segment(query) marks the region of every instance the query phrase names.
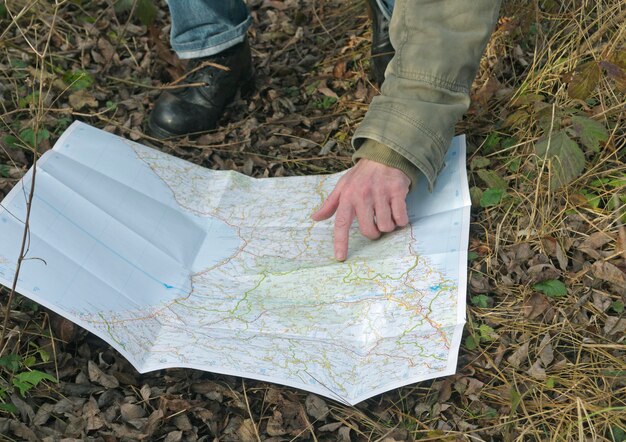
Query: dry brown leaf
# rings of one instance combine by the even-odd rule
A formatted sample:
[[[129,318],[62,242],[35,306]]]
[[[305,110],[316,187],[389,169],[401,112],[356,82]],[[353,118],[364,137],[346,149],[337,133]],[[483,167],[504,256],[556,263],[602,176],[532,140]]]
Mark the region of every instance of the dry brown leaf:
[[[556,257],[559,264],[561,270],[565,271],[567,267],[568,261],[565,251],[559,241],[553,237],[550,236],[542,238],[542,243],[548,255],[552,257]]]
[[[117,404],[122,401],[124,397],[122,393],[117,390],[107,390],[99,396],[97,403],[101,410],[102,409],[106,408],[113,404]]]
[[[159,59],[163,60],[165,62],[172,68],[167,70],[173,79],[182,76],[184,71],[183,64],[179,58],[160,40],[160,28],[155,24],[148,27],[148,32],[149,40]]]
[[[89,381],[93,382],[106,388],[115,388],[119,387],[119,381],[114,376],[105,374],[97,365],[96,363],[90,360],[88,364]]]
[[[135,419],[131,419],[125,422],[127,423],[127,424],[137,430],[142,430],[146,425],[149,419],[145,418],[137,418]]]
[[[146,384],[141,387],[140,392],[141,397],[144,402],[148,402],[150,398],[151,394],[151,389],[149,385]]]
[[[53,407],[53,414],[60,414],[71,413],[76,410],[82,407],[86,400],[82,398],[62,398],[56,402]]]
[[[579,250],[595,259],[602,259],[602,255],[598,251],[607,243],[613,239],[611,236],[604,232],[600,231],[601,232],[596,232],[590,235],[578,246],[578,250]]]
[[[473,395],[477,393],[483,388],[485,384],[479,380],[475,378],[468,378],[468,384],[467,389],[466,389],[464,394],[468,396]]]
[[[541,359],[537,359],[533,365],[528,369],[527,373],[532,377],[541,381],[545,380],[549,377],[546,374],[546,372],[541,364]]]
[[[173,420],[174,425],[180,430],[183,431],[190,431],[194,428],[193,427],[189,418],[186,414],[178,414]]]
[[[86,427],[87,421],[81,416],[69,416],[67,420],[67,425],[64,430],[64,436],[69,437],[73,437],[77,438],[81,436],[86,431]]]
[[[594,276],[602,280],[610,282],[617,285],[621,287],[626,287],[626,275],[616,266],[608,262],[596,261],[592,266],[592,272]]]
[[[342,422],[334,422],[332,423],[326,424],[316,429],[319,431],[322,432],[333,432],[335,431],[343,425]]]
[[[507,347],[503,342],[500,342],[497,348],[493,357],[493,364],[489,364],[495,367],[499,367],[502,360],[506,351]]]
[[[598,310],[603,312],[607,310],[611,306],[612,302],[611,296],[605,293],[594,291],[592,294],[593,304]]]
[[[530,297],[524,304],[524,316],[529,319],[535,319],[541,315],[550,307],[550,303],[547,297],[541,293],[535,292]]]
[[[171,431],[166,437],[164,441],[165,442],[179,442],[181,441],[183,436],[183,432],[181,431]],[[251,439],[254,440],[256,439]]]
[[[142,434],[125,424],[121,424],[113,423],[109,425],[113,431],[114,435],[117,439],[115,440],[132,440],[139,439],[139,440],[143,439]]]
[[[148,418],[144,428],[142,430],[145,436],[150,440],[150,438],[154,433],[163,420],[164,414],[161,409],[156,409],[158,410],[153,411]]]
[[[281,436],[287,434],[287,430],[283,429],[283,420],[282,415],[279,410],[275,410],[272,415],[268,420],[267,424],[266,429],[267,434],[271,436]]]
[[[345,76],[347,68],[347,64],[346,61],[339,61],[334,65],[333,70],[333,77],[339,79],[343,78]]]
[[[317,91],[327,97],[338,99],[339,97],[336,93],[329,88],[325,86],[321,86],[323,87],[318,87]]]
[[[70,104],[74,110],[80,110],[86,107],[94,108],[98,107],[98,102],[86,89],[82,89],[69,95],[68,99]]]
[[[258,440],[254,421],[249,418],[244,420],[238,428],[237,427],[236,433],[242,441],[246,442],[249,441],[254,441]]]
[[[10,428],[14,435],[21,439],[18,440],[31,441],[35,442],[41,440],[37,436],[32,429],[28,428],[24,423],[12,420],[10,424]]]
[[[11,401],[15,406],[18,410],[23,421],[30,422],[34,421],[35,413],[33,407],[24,400],[17,394],[11,394]]]
[[[351,442],[350,432],[350,428],[346,426],[342,426],[338,431],[338,440],[341,442]]]
[[[596,250],[600,248],[604,245],[612,240],[612,236],[603,231],[599,231],[592,234],[587,237],[583,241],[579,246],[580,250],[587,248],[591,249]]]
[[[367,96],[368,91],[365,85],[361,80],[357,84],[356,91],[354,94],[356,100],[364,100]]]
[[[307,414],[315,419],[315,420],[320,421],[325,419],[330,411],[325,401],[316,395],[310,393],[305,400],[305,405]]]
[[[550,363],[554,360],[553,348],[551,342],[551,338],[547,332],[539,345],[539,357],[542,362],[544,367],[548,367]]]
[[[49,315],[50,319],[50,323],[53,332],[56,337],[67,343],[75,342],[74,341],[78,335],[78,326],[71,321],[61,316],[54,312],[49,311]]]
[[[88,417],[87,420],[86,427],[86,431],[93,431],[98,430],[104,427],[105,425],[105,420],[99,415],[93,415],[95,416]]]
[[[120,410],[121,415],[123,420],[127,422],[140,418],[146,417],[146,410],[140,406],[136,404],[125,403],[121,405]]]
[[[83,416],[86,420],[86,431],[92,431],[97,430],[104,427],[105,423],[104,419],[100,415],[100,410],[96,401],[95,398],[91,397],[88,402],[84,405],[83,410]]]
[[[529,243],[521,243],[511,247],[515,253],[515,259],[519,261],[525,261],[529,259],[536,254],[533,252]]]
[[[104,59],[104,62],[107,63],[111,60],[112,62],[113,60],[115,65],[119,64],[119,56],[117,56],[117,52],[114,46],[106,38],[102,37],[98,39],[97,45]]]
[[[476,92],[472,97],[474,101],[476,101],[482,105],[485,106],[488,102],[493,96],[502,86],[500,82],[494,77],[489,77],[481,87]]]
[[[441,381],[437,382],[433,384],[433,388],[437,388],[439,392],[438,399],[439,402],[445,402],[450,399],[452,392],[452,385],[454,382],[454,377],[449,377]],[[463,380],[460,382],[464,382],[464,377]],[[435,386],[438,385],[438,387]]]
[[[283,403],[284,399],[281,393],[278,389],[273,387],[269,387],[266,392],[265,395],[265,401],[270,404],[274,405]]]
[[[173,414],[193,408],[194,404],[190,401],[183,399],[175,399],[170,398],[162,397],[160,403],[160,408],[164,410],[169,411]]]
[[[191,391],[195,393],[203,394],[209,399],[219,402],[223,402],[224,392],[225,388],[219,384],[211,381],[202,381],[204,382],[195,383],[191,385]]]
[[[527,341],[519,347],[512,355],[507,358],[507,362],[513,366],[513,367],[518,368],[526,361],[528,357],[529,345],[529,341]]]
[[[554,279],[558,279],[560,276],[560,272],[552,264],[548,263],[538,264],[532,266],[528,268],[527,273],[530,278],[530,282],[535,283],[547,280]]]
[[[52,413],[54,406],[50,403],[43,403],[38,409],[31,423],[36,426],[41,426],[45,424],[48,420]]]
[[[619,335],[623,336],[626,331],[626,318],[621,318],[613,316],[608,316],[605,322],[604,333],[609,336],[614,335]]]
[[[241,169],[241,172],[246,175],[251,176],[252,176],[254,164],[252,159],[249,157],[247,157]]]
[[[488,278],[485,277],[473,271],[470,278],[470,289],[473,294],[481,294],[491,292],[492,288],[489,282]]]
[[[557,244],[556,251],[556,257],[559,264],[559,266],[562,271],[566,271],[569,263],[569,260],[561,244]]]

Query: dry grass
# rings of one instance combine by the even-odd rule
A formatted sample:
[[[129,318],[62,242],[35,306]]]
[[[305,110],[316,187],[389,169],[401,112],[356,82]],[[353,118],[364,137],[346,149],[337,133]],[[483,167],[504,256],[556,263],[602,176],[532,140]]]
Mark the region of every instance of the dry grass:
[[[472,253],[467,333],[474,340],[462,347],[457,375],[400,389],[351,407],[331,403],[327,422],[306,422],[291,437],[340,441],[348,433],[354,440],[513,441],[626,441],[626,345],[622,323],[626,289],[610,271],[626,272],[626,235],[622,226],[626,180],[625,96],[614,79],[603,69],[596,85],[583,100],[568,93],[568,75],[588,61],[605,62],[619,52],[626,59],[626,8],[621,0],[504,2],[501,21],[491,40],[474,87],[474,104],[459,127],[474,144],[468,163],[480,158],[489,160],[489,168],[506,182],[507,198],[495,206],[474,208],[470,249]],[[176,69],[165,61],[135,22],[116,17],[107,2],[50,2],[9,0],[0,35],[1,134],[15,136],[14,142],[0,141],[1,193],[6,193],[32,163],[37,148],[46,150],[67,124],[67,119],[79,118],[129,137],[145,139],[140,125],[167,69]],[[280,59],[260,69],[262,88],[253,99],[254,106],[238,103],[230,114],[246,116],[203,139],[164,144],[159,147],[213,168],[235,168],[257,176],[330,172],[349,164],[349,135],[362,116],[374,89],[367,79],[367,24],[363,4],[326,1],[304,9],[308,37],[283,51],[286,58],[298,59],[307,45],[322,44],[329,49],[305,74],[285,73],[284,85],[272,82],[281,76]],[[587,151],[585,172],[565,187],[552,188],[552,168],[535,153],[535,142],[562,127],[569,127],[571,112],[579,112],[601,123],[609,133],[598,152]],[[4,331],[10,338],[0,352],[28,356],[38,347],[56,353],[59,343],[49,338],[47,314],[32,310],[22,297],[14,305]],[[246,389],[240,382],[231,389],[245,407],[242,411],[230,404],[221,411],[224,419],[242,418],[241,427],[252,425],[254,438],[264,438],[268,419],[283,405],[267,400],[277,388],[258,383]],[[292,100],[297,114],[308,118],[307,128],[297,127],[288,120],[289,96],[272,105],[268,93],[290,87],[309,101],[318,100],[318,108]],[[95,82],[80,94],[62,74],[80,69],[93,71]],[[533,286],[544,279],[564,281],[567,295],[549,298]],[[51,391],[33,391],[29,404],[35,408],[59,397],[61,389],[51,385]],[[323,96],[313,90],[322,77],[341,97],[326,109]],[[478,165],[469,174],[476,198],[489,186],[478,174]],[[305,394],[278,389],[295,406],[303,407]],[[258,32],[256,61],[262,64],[267,60],[262,32]],[[51,136],[32,148],[27,129]],[[322,158],[319,149],[331,140],[338,146]],[[338,430],[319,432],[328,421],[341,423]],[[349,72],[339,80],[330,74],[340,65]],[[0,388],[7,388],[8,373],[2,370]],[[217,435],[219,426],[206,425],[206,434]],[[168,385],[155,377],[141,382]]]

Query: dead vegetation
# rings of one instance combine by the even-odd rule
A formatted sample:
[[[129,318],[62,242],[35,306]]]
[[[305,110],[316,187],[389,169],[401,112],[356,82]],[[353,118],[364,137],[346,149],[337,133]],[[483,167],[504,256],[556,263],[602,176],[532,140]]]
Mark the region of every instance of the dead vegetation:
[[[0,433],[5,440],[278,440],[587,441],[626,441],[626,278],[625,185],[626,6],[620,0],[546,2],[505,2],[474,87],[472,107],[459,127],[473,144],[468,161],[474,206],[471,226],[468,323],[456,375],[399,389],[350,408],[281,386],[188,370],[166,370],[140,376],[109,346],[18,296],[8,307],[5,288],[1,299],[8,340],[0,351]],[[254,97],[232,104],[220,130],[194,138],[161,143],[146,137],[142,129],[148,109],[162,87],[171,87],[184,68],[167,48],[168,18],[163,4],[151,11],[148,1],[127,2],[130,9],[103,0],[52,2],[17,0],[0,5],[1,96],[0,193],[6,194],[32,164],[35,152],[45,152],[74,118],[146,143],[207,167],[236,170],[255,177],[340,171],[350,165],[350,136],[377,90],[368,79],[369,30],[364,2],[289,0],[249,0],[254,20],[251,36],[258,77]]]

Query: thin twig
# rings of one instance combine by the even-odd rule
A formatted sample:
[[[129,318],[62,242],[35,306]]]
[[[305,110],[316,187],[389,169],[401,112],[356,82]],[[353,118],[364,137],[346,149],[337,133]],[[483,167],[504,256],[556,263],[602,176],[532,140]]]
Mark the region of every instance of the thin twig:
[[[174,81],[170,83],[169,87],[176,85],[197,71],[206,67],[213,67],[217,69],[226,71],[230,71],[230,68],[219,64],[208,61],[204,61],[194,68],[187,72],[182,76]],[[184,85],[187,86],[189,85]]]
[[[3,326],[0,336],[0,356],[4,348],[6,334],[10,318],[11,306],[16,290],[22,263],[25,259],[29,235],[29,225],[36,180],[38,151],[37,150],[39,138],[39,126],[41,115],[38,113],[34,119],[34,132],[33,155],[34,159],[32,169],[30,190],[27,198],[26,213],[24,221],[24,227],[20,251],[18,258],[14,277],[9,295],[7,300]],[[40,76],[39,81],[39,110],[43,109],[43,65],[39,72]],[[49,33],[46,43],[41,54],[36,53],[42,65],[50,44],[52,33]],[[58,10],[58,3],[55,7],[52,22],[52,28],[57,18]]]
[[[244,379],[242,379],[242,384],[244,397],[248,413],[252,422],[252,424],[257,440],[260,442],[261,440],[256,423],[254,421],[247,395],[247,392]]]
[[[161,90],[176,89],[192,87],[201,87],[206,86],[206,82],[201,82],[176,85],[172,84],[167,85],[157,86],[148,85],[133,81],[115,77],[109,76],[108,75],[104,78],[118,82],[130,85],[147,89],[156,90]]]
[[[138,0],[134,0],[131,9],[129,13],[128,18],[124,24],[120,33],[118,34],[118,38],[116,39],[114,49],[111,54],[105,62],[104,66],[100,67],[100,72],[106,72],[112,60],[117,52],[119,46],[126,33],[129,24],[133,16],[137,6]],[[115,12],[112,16],[116,17]]]

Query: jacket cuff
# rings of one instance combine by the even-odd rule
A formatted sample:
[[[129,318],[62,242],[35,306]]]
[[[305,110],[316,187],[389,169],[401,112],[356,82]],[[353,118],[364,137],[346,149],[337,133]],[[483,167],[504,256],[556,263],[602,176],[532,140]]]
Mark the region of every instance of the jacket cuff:
[[[413,163],[397,152],[386,145],[372,139],[366,139],[356,153],[352,157],[353,161],[363,158],[371,160],[392,167],[399,169],[407,175],[411,181],[411,186],[415,185],[419,176],[420,171]]]

